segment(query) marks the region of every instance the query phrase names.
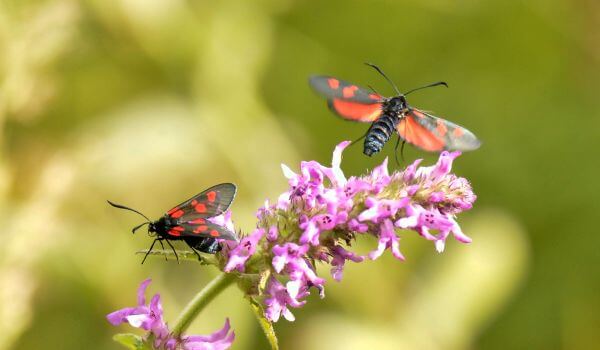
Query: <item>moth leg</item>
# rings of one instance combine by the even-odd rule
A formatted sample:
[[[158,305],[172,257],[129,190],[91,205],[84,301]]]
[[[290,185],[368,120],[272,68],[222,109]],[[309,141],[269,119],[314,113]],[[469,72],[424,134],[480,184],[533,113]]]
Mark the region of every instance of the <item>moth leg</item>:
[[[192,251],[195,253],[198,258],[199,261],[202,261],[202,258],[198,252],[194,247],[191,247]]]
[[[397,141],[394,148],[394,155],[395,161],[397,166],[400,167],[400,164],[398,158],[398,147],[400,142],[400,138],[398,135]]]
[[[400,150],[401,156],[401,158],[404,163],[405,159],[403,153],[404,147],[406,143],[406,142],[404,139],[401,146],[401,152]]]
[[[394,150],[394,155],[396,164],[399,168],[401,164],[398,159],[398,147],[400,143],[401,139],[402,138],[398,135],[397,141]],[[400,149],[401,158],[404,163],[405,160],[403,154],[404,144],[405,146],[406,141],[404,140],[402,140],[401,151]]]
[[[369,128],[365,134],[359,138],[351,142],[351,144],[349,146],[355,145],[354,144],[363,139],[368,135],[371,129],[371,127],[369,127]]]
[[[165,251],[165,248],[163,242],[162,244],[162,240],[159,240],[159,242],[163,251]],[[168,258],[166,254],[165,255],[165,260],[168,261]]]
[[[149,255],[153,248],[155,244],[159,239],[155,239],[151,245],[150,249],[148,250],[143,259],[141,263],[142,264],[144,264],[145,261],[148,255]]]
[[[170,246],[173,251],[175,256],[178,263],[179,264],[180,262],[178,258],[178,254],[177,254],[175,249],[174,247],[169,240],[166,240],[167,244]]]

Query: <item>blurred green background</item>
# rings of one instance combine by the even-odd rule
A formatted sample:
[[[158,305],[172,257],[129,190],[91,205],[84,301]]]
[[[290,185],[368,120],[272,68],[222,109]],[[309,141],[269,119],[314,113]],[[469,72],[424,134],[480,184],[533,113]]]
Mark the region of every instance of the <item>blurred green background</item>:
[[[470,246],[450,241],[444,254],[436,254],[432,244],[411,233],[404,234],[401,247],[408,261],[400,263],[387,254],[375,262],[348,265],[342,283],[328,282],[324,301],[312,295],[307,306],[294,312],[298,321],[277,323],[282,349],[588,349],[600,344],[600,241],[595,220],[600,210],[598,181],[600,46],[600,2],[593,0],[510,1],[498,0],[316,1],[54,0],[4,0],[0,2],[0,118],[1,125],[0,196],[2,235],[0,254],[0,349],[119,349],[110,336],[129,327],[112,328],[103,317],[110,311],[134,304],[137,285],[148,276],[154,280],[148,292],[161,292],[167,319],[172,322],[183,306],[215,273],[214,269],[153,259],[142,265],[135,251],[148,248],[151,241],[143,232],[132,237],[129,231],[140,218],[107,206],[106,198],[129,205],[154,218],[185,198],[217,182],[232,181],[240,187],[233,209],[235,223],[246,232],[253,228],[255,211],[267,197],[273,199],[287,187],[278,165],[284,162],[296,170],[301,159],[328,163],[335,143],[359,137],[367,127],[335,118],[307,86],[307,76],[314,73],[330,74],[392,94],[389,86],[362,62],[377,62],[403,91],[438,80],[448,81],[450,89],[435,88],[410,95],[410,102],[469,128],[484,141],[481,149],[458,158],[454,171],[470,180],[478,197],[474,210],[458,218],[465,232],[475,240]],[[249,308],[235,288],[230,288],[202,313],[190,332],[211,333],[229,316],[238,336],[233,349],[261,349],[267,346]],[[346,151],[343,166],[347,174],[357,174],[380,163],[394,148],[390,145],[373,160],[362,155],[360,146]],[[424,157],[429,164],[436,158],[407,146],[406,160]],[[366,239],[358,243],[358,251],[370,251],[376,242]]]

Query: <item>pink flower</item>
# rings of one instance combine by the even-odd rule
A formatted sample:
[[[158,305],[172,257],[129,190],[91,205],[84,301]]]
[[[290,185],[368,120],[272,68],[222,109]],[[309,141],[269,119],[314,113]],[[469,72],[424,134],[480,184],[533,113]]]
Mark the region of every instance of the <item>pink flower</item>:
[[[363,256],[359,256],[343,248],[342,246],[336,245],[331,249],[332,259],[331,263],[332,267],[331,272],[332,277],[337,281],[341,281],[343,272],[343,268],[347,260],[350,260],[354,262],[362,262],[365,258]]]
[[[293,321],[296,319],[289,309],[288,306],[296,308],[303,306],[306,302],[297,300],[297,298],[306,296],[306,293],[298,294],[294,297],[289,294],[287,289],[276,279],[273,276],[269,281],[266,292],[267,296],[264,302],[266,306],[265,314],[266,318],[273,322],[277,322],[281,316],[282,316],[289,321]]]
[[[163,311],[160,301],[160,295],[156,294],[152,297],[150,304],[146,305],[145,292],[151,281],[149,278],[143,281],[138,289],[138,304],[134,307],[123,308],[107,315],[108,321],[115,326],[125,322],[134,327],[143,329],[149,332],[145,339],[154,339],[152,347],[156,349],[161,349],[174,350],[178,349],[191,350],[224,350],[230,347],[235,337],[233,332],[229,333],[230,327],[229,321],[227,318],[224,328],[208,336],[200,335],[186,335],[179,338],[173,337],[170,332],[167,325],[163,319]]]
[[[253,255],[256,250],[258,242],[265,234],[265,230],[260,228],[254,230],[249,236],[242,238],[240,242],[231,242],[234,246],[228,250],[229,259],[223,271],[229,272],[236,270],[240,272],[244,272],[246,261]]]
[[[392,252],[393,256],[400,260],[406,260],[402,254],[399,249],[399,237],[396,235],[394,227],[392,223],[389,219],[385,219],[381,225],[380,223],[380,232],[378,238],[378,245],[377,249],[369,253],[369,259],[374,260],[381,256],[385,249],[389,248]]]
[[[311,287],[315,287],[320,291],[321,297],[324,297],[324,290],[323,285],[325,281],[317,276],[313,268],[306,259],[306,255],[309,249],[309,245],[299,245],[292,243],[287,243],[283,245],[275,245],[272,250],[274,256],[272,262],[274,268],[277,273],[285,272],[290,277],[290,281],[287,283],[286,287],[291,296],[295,296],[299,295],[301,290],[305,291]]]

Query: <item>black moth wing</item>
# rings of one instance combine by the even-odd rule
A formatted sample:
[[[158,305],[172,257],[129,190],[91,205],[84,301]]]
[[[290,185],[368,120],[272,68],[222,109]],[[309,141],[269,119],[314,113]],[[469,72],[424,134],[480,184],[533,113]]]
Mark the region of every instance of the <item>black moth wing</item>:
[[[439,151],[443,150],[456,151],[468,151],[480,148],[481,142],[472,132],[465,128],[442,118],[437,117],[423,111],[410,107],[404,118],[400,122],[397,129],[401,137],[408,142],[426,151]]]
[[[372,104],[381,102],[384,99],[379,95],[367,89],[363,88],[351,83],[334,77],[328,76],[315,75],[309,78],[309,84],[316,92],[327,99],[340,100],[365,104]]]
[[[211,187],[196,195],[168,211],[165,215],[180,222],[185,222],[192,221],[199,218],[204,218],[213,217],[221,214],[227,210],[235,197],[237,189],[235,185],[231,183],[223,183]]]
[[[184,240],[188,246],[195,250],[206,253],[211,254],[215,254],[223,249],[222,248],[217,239],[212,238],[196,237],[183,237]]]

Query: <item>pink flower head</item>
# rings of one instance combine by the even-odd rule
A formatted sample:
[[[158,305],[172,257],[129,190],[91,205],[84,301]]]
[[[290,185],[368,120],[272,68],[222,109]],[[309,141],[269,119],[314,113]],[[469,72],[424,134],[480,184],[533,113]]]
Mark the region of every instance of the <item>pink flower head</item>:
[[[301,162],[298,174],[283,164],[282,169],[290,188],[279,196],[276,205],[266,204],[258,213],[259,223],[251,238],[244,238],[237,247],[232,249],[225,267],[226,271],[237,270],[253,276],[270,276],[266,288],[258,284],[248,291],[258,291],[258,300],[264,302],[266,318],[276,322],[281,316],[291,321],[295,319],[289,309],[303,306],[312,286],[318,288],[323,298],[325,280],[318,276],[314,262],[328,264],[333,278],[340,282],[347,261],[362,262],[367,257],[356,254],[348,248],[353,240],[360,236],[369,235],[376,239],[378,246],[367,255],[371,259],[376,259],[389,249],[392,255],[400,260],[405,260],[400,248],[400,228],[414,230],[426,239],[434,241],[436,249],[441,252],[444,248],[447,237],[451,234],[460,242],[470,242],[469,238],[463,234],[455,218],[458,213],[471,208],[476,198],[468,181],[450,173],[453,161],[459,156],[459,152],[442,152],[436,164],[429,167],[420,167],[421,160],[417,160],[402,171],[389,172],[387,158],[366,175],[347,177],[341,169],[342,152],[350,143],[346,141],[337,145],[333,153],[331,168],[314,161]],[[257,254],[258,258],[247,262],[251,254]]]

